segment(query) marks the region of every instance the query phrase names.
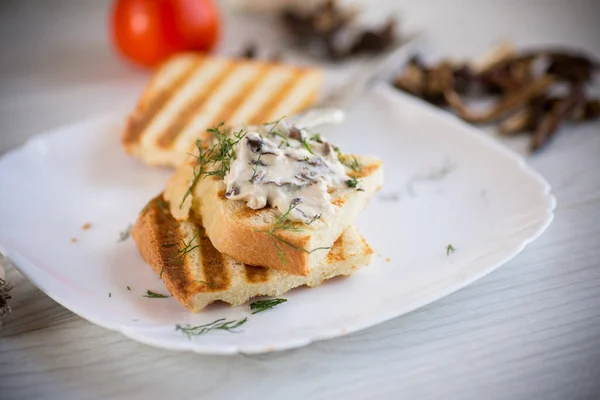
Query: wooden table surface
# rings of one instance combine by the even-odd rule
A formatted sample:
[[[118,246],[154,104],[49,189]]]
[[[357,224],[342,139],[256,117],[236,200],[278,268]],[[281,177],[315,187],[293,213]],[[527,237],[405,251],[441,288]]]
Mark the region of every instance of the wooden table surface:
[[[558,202],[555,220],[546,233],[505,266],[467,288],[412,313],[358,333],[285,352],[255,356],[216,357],[172,352],[148,347],[90,323],[57,304],[10,267],[7,272],[14,285],[12,311],[0,331],[0,399],[204,398],[250,399],[259,398],[366,399],[383,398],[438,399],[600,399],[600,123],[565,127],[546,150],[528,160],[550,182]],[[130,108],[148,75],[125,65],[111,53],[105,34],[107,1],[2,1],[0,9],[0,152],[18,145],[35,133],[103,111]],[[429,33],[428,54],[462,56],[474,55],[499,39],[510,39],[522,45],[563,44],[585,49],[600,58],[600,1],[408,1],[376,1],[378,13],[390,8],[401,10],[406,29]],[[226,15],[228,23],[221,52],[230,54],[242,48],[247,37],[266,38],[260,31],[269,28],[245,18]],[[524,139],[502,140],[518,152],[525,152]],[[277,46],[270,36],[263,46]]]

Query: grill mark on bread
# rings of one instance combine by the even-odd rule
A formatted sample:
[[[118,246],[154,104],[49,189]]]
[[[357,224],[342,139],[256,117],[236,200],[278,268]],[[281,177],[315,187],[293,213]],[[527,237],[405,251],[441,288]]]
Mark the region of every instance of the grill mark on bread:
[[[255,284],[258,283],[267,282],[269,279],[269,269],[265,267],[252,266],[244,264],[245,273],[247,282]]]
[[[175,95],[187,82],[191,77],[196,69],[202,64],[204,58],[199,58],[198,60],[191,63],[186,70],[182,72],[172,85],[163,89],[151,100],[149,105],[141,110],[134,112],[129,119],[127,128],[123,137],[123,143],[127,144],[139,142],[142,135],[159,112]]]
[[[344,261],[346,258],[343,251],[344,247],[343,238],[343,234],[333,244],[331,249],[327,255],[326,259],[326,263],[332,263],[342,261]]]
[[[208,237],[203,233],[200,239],[200,250],[202,258],[202,263],[203,275],[208,285],[207,291],[220,291],[225,290],[231,285],[231,275],[224,257],[219,251],[215,249]]]
[[[183,238],[179,230],[180,223],[173,218],[168,210],[160,207],[158,202],[162,201],[162,194],[152,200],[149,207],[145,212],[149,214],[157,228],[158,236],[157,234],[158,248],[160,258],[163,262],[160,269],[156,272],[161,276],[161,269],[163,277],[168,277],[169,281],[169,286],[175,286],[178,290],[183,291],[187,283],[190,279],[183,267],[183,262],[178,252],[179,246]]]
[[[303,73],[302,70],[295,70],[290,75],[285,83],[279,88],[272,91],[268,99],[264,102],[260,108],[250,120],[251,125],[261,124],[267,122],[267,119],[278,104],[288,97],[289,94],[298,83]]]
[[[224,67],[222,71],[191,100],[183,107],[173,119],[165,131],[156,139],[156,144],[160,147],[166,149],[170,148],[184,129],[206,102],[218,89],[227,79],[237,66],[237,62],[231,62]]]
[[[209,126],[213,126],[222,122],[226,122],[237,112],[239,107],[244,103],[269,75],[273,68],[273,64],[265,64],[260,66],[260,69],[256,76],[245,82],[243,86],[239,89],[237,93],[224,104],[221,111],[211,120]]]

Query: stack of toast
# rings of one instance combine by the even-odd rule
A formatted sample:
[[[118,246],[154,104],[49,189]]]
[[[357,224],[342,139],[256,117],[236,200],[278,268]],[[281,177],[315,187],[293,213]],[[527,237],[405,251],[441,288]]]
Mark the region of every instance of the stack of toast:
[[[351,156],[360,169],[347,167],[346,175],[361,182],[359,190],[352,187],[330,190],[329,196],[336,213],[324,223],[306,224],[296,221],[285,221],[287,229],[274,233],[273,227],[282,222],[283,211],[269,205],[259,209],[250,209],[244,201],[228,199],[222,177],[208,176],[198,179],[198,155],[193,149],[211,140],[210,125],[221,122],[233,125],[259,124],[286,115],[292,115],[316,100],[320,75],[318,70],[252,61],[228,60],[210,56],[184,55],[170,61],[158,71],[146,89],[123,134],[123,144],[126,150],[151,165],[168,165],[177,167],[164,192],[153,198],[142,211],[132,231],[132,235],[143,258],[163,280],[170,293],[182,304],[193,312],[198,312],[212,302],[221,301],[238,306],[255,296],[277,296],[302,285],[313,287],[334,276],[348,275],[357,268],[370,262],[373,251],[352,223],[384,181],[381,161],[373,157]]]

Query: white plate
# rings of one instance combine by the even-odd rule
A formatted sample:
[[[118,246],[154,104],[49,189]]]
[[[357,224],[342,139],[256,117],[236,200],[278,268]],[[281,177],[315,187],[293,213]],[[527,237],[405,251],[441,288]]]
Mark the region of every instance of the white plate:
[[[0,248],[33,283],[59,303],[98,325],[122,332],[125,336],[158,347],[212,354],[255,353],[300,347],[316,340],[332,338],[375,325],[408,312],[459,289],[506,263],[543,232],[552,220],[555,203],[548,184],[521,159],[474,128],[418,100],[382,86],[370,93],[350,112],[347,123],[322,132],[346,151],[379,155],[385,162],[386,184],[356,223],[376,252],[373,263],[348,278],[335,279],[315,289],[300,288],[283,296],[290,301],[266,312],[250,316],[248,306],[233,308],[216,304],[200,314],[191,314],[173,299],[154,299],[142,297],[146,290],[168,293],[160,280],[141,259],[132,240],[117,244],[119,233],[132,223],[149,198],[161,191],[171,171],[148,168],[123,153],[118,143],[122,117],[108,116],[73,125],[37,137],[0,159]],[[238,319],[249,317],[238,334],[217,331],[189,339],[174,329],[176,324],[205,324],[219,318]],[[452,245],[456,252],[447,255],[447,245]],[[88,221],[93,225],[88,231],[81,228]]]

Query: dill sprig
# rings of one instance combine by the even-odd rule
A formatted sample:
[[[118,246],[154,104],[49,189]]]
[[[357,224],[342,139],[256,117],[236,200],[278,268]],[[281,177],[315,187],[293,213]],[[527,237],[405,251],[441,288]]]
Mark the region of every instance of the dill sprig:
[[[360,182],[357,178],[353,177],[350,179],[345,181],[346,185],[351,188],[357,188],[360,183]]]
[[[133,226],[132,224],[129,224],[126,229],[120,232],[120,237],[118,241],[118,242],[122,242],[126,240],[130,237],[130,233]]]
[[[301,142],[302,145],[310,154],[314,155],[315,154],[308,143],[306,139],[307,138],[303,138]]]
[[[275,131],[274,131],[268,133],[279,137],[283,140],[282,141],[281,143],[286,145],[288,147],[290,146],[288,137]]]
[[[450,244],[448,244],[446,251],[447,256],[451,255],[450,254],[455,252],[455,248]]]
[[[284,264],[287,263],[283,249],[280,244],[281,243],[286,245],[294,249],[303,251],[308,254],[310,254],[318,250],[330,249],[332,247],[319,247],[310,251],[303,248],[299,247],[277,235],[276,233],[283,230],[288,231],[299,231],[302,229],[289,222],[288,218],[291,212],[297,207],[300,202],[292,200],[286,212],[280,215],[273,226],[270,230],[259,230],[259,232],[263,232],[271,237],[276,248],[280,259]],[[316,215],[306,224],[310,224],[321,217],[320,215]]]
[[[258,171],[258,166],[260,165],[262,154],[262,152],[260,152],[258,157],[254,164],[252,164],[252,176],[249,180],[250,183],[254,183],[254,181],[257,175]]]
[[[320,133],[317,133],[312,136],[311,136],[310,140],[314,141],[318,143],[323,143],[323,141]]]
[[[353,171],[358,173],[362,172],[363,168],[363,167],[362,163],[356,158],[357,157],[338,154],[338,158],[341,163]]]
[[[186,199],[192,192],[197,184],[199,180],[205,173],[206,164],[207,165],[212,154],[213,148],[206,150],[203,149],[201,141],[198,138],[196,141],[196,146],[198,150],[198,155],[193,155],[196,159],[193,169],[193,177],[192,182],[190,186],[186,191],[180,203],[179,208],[181,209]]]
[[[225,321],[225,318],[220,318],[210,323],[202,325],[196,326],[192,326],[188,325],[186,326],[176,325],[176,331],[181,331],[185,335],[191,340],[191,336],[198,336],[206,333],[212,331],[219,330],[223,330],[232,333],[236,333],[240,332],[233,330],[247,322],[247,318],[242,319],[238,321],[237,320]]]
[[[263,300],[257,301],[250,304],[250,308],[253,312],[251,313],[254,314],[271,309],[278,305],[282,303],[287,302],[287,299],[275,298],[277,299],[273,299]]]
[[[277,136],[284,140],[281,142],[285,144],[288,148],[289,146],[289,138],[286,136],[276,131],[275,130],[278,125],[285,117],[286,116],[282,117],[277,120],[263,124],[265,126],[270,125],[272,124],[271,128],[270,128],[268,133],[267,136],[272,135]]]
[[[229,136],[226,132],[220,130],[223,124],[222,122],[219,126],[210,129],[207,131],[212,133],[218,142],[213,147],[212,156],[210,160],[213,166],[212,170],[206,172],[206,176],[218,176],[222,181],[230,170],[231,163],[236,157],[236,153],[234,147],[236,145],[244,138],[247,132],[243,130],[233,133],[233,138]]]
[[[199,245],[198,244],[191,246],[194,241],[199,235],[201,231],[199,230],[189,241],[187,244],[183,239],[181,240],[183,244],[183,248],[178,249],[178,254],[180,259],[181,258],[182,259],[184,255],[190,252],[199,247]]]
[[[161,294],[148,290],[147,289],[147,293],[142,297],[155,298],[168,298],[169,296]]]
[[[243,130],[233,133],[231,137],[223,128],[224,122],[212,128],[207,129],[208,132],[213,134],[213,140],[214,144],[210,148],[206,149],[202,146],[202,142],[198,139],[196,141],[196,146],[198,150],[198,155],[192,155],[196,158],[196,162],[193,168],[193,177],[191,185],[185,193],[180,204],[181,209],[184,202],[189,195],[191,195],[195,187],[201,178],[209,176],[218,176],[222,181],[230,170],[231,164],[236,157],[236,153],[234,148],[245,136],[247,132]]]

